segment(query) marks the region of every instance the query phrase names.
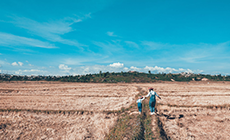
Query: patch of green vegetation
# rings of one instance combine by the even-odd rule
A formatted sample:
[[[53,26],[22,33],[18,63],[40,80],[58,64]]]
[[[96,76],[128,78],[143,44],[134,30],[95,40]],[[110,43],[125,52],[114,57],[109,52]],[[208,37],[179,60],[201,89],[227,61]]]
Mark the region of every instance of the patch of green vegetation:
[[[140,115],[135,115],[123,114],[125,115],[121,115],[119,119],[117,121],[115,127],[111,129],[109,135],[107,135],[105,139],[108,140],[117,140],[127,139],[127,140],[131,139],[139,140],[143,139],[142,129],[144,128],[140,127],[141,125],[141,120]]]
[[[153,127],[152,124],[152,118],[149,114],[149,108],[148,103],[149,102],[145,101],[143,103],[143,108],[142,121],[144,129],[144,136],[145,140],[151,140],[155,139],[154,132],[153,134],[152,127]]]
[[[142,114],[134,114],[130,115],[130,114],[125,112],[119,116],[119,118],[116,123],[114,127],[114,128],[111,129],[109,134],[106,137],[107,140],[127,139],[140,140],[150,140],[155,139],[155,137],[152,131],[152,118],[149,114],[149,110],[148,103],[147,101],[143,101],[142,106]],[[132,111],[138,111],[136,103],[133,103],[129,108],[125,108],[127,112]],[[145,92],[140,89],[142,88],[138,88],[139,94],[135,96],[136,100],[138,97],[147,93],[143,93]]]

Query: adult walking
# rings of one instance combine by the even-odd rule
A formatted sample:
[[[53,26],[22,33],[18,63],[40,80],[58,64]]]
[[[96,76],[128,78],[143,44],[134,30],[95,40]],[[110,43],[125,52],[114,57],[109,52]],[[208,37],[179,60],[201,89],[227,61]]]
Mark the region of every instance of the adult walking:
[[[160,99],[162,98],[155,92],[153,88],[147,88],[149,89],[149,93],[145,96],[148,97],[150,96],[149,105],[150,111],[150,115],[154,115],[155,113],[155,109],[156,99],[155,95],[156,96]]]

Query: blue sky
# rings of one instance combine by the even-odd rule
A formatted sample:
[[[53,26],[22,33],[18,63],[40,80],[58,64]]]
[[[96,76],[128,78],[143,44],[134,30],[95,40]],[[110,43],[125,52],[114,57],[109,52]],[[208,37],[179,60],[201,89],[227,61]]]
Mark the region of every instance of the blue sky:
[[[105,72],[116,72],[134,70],[142,72],[152,71],[154,73],[163,72],[170,73],[188,72],[210,74],[219,74],[230,75],[230,67],[230,1],[216,0],[154,0],[139,1],[123,0],[64,0],[51,0],[47,1],[43,0],[0,0],[0,73],[4,73],[24,75],[70,75]]]

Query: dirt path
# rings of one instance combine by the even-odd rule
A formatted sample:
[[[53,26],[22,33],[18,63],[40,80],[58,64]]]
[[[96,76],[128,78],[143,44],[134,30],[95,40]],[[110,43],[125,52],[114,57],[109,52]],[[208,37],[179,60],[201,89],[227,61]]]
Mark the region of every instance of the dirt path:
[[[148,103],[148,99],[142,102],[142,112],[140,115],[137,110],[137,106],[135,102],[129,107],[127,111],[117,117],[119,118],[114,127],[114,128],[111,129],[109,135],[105,138],[108,140],[114,140],[121,139],[126,140],[130,139],[147,140],[155,139],[160,140],[167,140],[168,138],[164,130],[161,122],[157,114],[155,115],[150,115],[149,107]],[[145,90],[140,87],[137,87],[139,93],[135,98],[137,100],[138,96],[142,96],[147,94]],[[132,107],[133,105],[135,108]]]

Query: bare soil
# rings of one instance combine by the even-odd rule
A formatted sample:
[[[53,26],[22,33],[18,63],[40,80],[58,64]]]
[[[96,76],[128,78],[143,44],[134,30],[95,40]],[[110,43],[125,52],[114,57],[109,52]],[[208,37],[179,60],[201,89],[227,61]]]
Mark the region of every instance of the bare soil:
[[[117,119],[117,113],[108,113],[108,111],[120,110],[123,107],[129,107],[134,101],[135,96],[138,92],[135,86],[127,84],[106,84],[72,83],[50,82],[5,82],[0,84],[0,108],[3,112],[0,112],[0,140],[9,139],[104,139],[105,136],[114,125]],[[28,109],[29,111],[24,111]]]
[[[21,111],[23,112],[0,112],[0,140],[9,139],[66,139],[103,139],[115,122],[117,117],[112,114],[107,115],[102,113],[98,113],[88,114],[89,113],[79,114],[75,113],[70,115],[66,114],[55,114],[35,113],[27,112]]]
[[[147,87],[154,86],[156,92],[162,97],[162,100],[157,99],[157,110],[158,108],[157,116],[162,123],[165,131],[169,138],[174,139],[198,139],[196,140],[205,139],[230,139],[230,132],[229,134],[230,126],[230,82],[166,82],[161,82],[163,83],[149,84],[144,84],[140,86],[147,90]]]
[[[168,138],[175,139],[230,139],[229,129],[230,131],[230,82],[165,82],[138,84],[127,84],[122,83],[114,84],[73,83],[51,82],[39,81],[41,82],[6,82],[0,83],[0,117],[0,139],[104,139],[105,136],[116,123],[118,116],[116,113],[107,113],[110,111],[117,111],[122,109],[122,107],[127,108],[136,101],[135,97],[139,92],[138,87],[141,88],[147,92],[148,87],[153,87],[156,92],[162,97],[162,100],[157,99],[157,114],[152,122],[155,128],[157,124],[155,118],[159,119]],[[52,109],[57,112],[49,113]],[[129,112],[133,114],[137,112]],[[154,127],[152,130],[155,131]]]
[[[134,100],[135,95],[139,92],[136,91],[137,88],[131,85],[127,84],[101,84],[79,83],[71,83],[49,82],[14,82],[10,83],[0,83],[0,108],[8,109],[6,108],[14,109],[25,109],[48,110],[84,110],[93,111],[118,110],[124,107],[128,107]]]

